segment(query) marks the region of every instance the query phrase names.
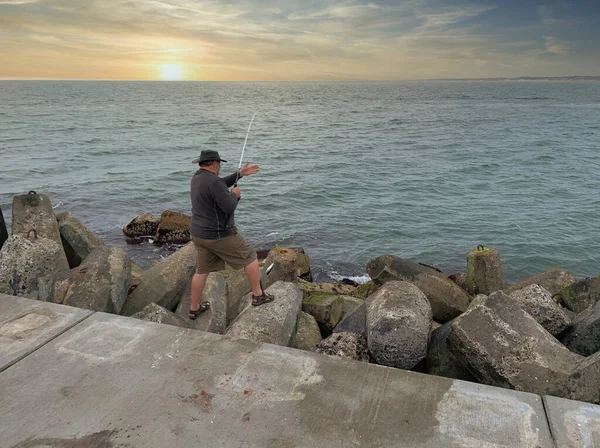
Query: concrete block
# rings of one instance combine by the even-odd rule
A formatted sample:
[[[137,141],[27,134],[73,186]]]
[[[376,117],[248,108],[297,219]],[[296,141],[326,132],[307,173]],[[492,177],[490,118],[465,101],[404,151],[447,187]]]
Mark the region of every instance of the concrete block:
[[[293,282],[297,282],[299,278],[308,281],[312,281],[312,276],[310,268],[310,261],[308,255],[300,248],[290,248],[275,246],[269,253],[263,264],[265,269],[273,265],[271,273],[265,278],[263,278],[263,286],[267,288],[274,283],[278,281]]]
[[[304,298],[302,302],[302,311],[312,315],[321,326],[326,333],[331,332],[340,320],[342,316],[342,301],[339,295],[319,294],[321,295],[310,295]]]
[[[92,311],[68,307],[0,294],[0,372],[6,369],[91,315]]]
[[[376,291],[380,285],[372,280],[371,280],[359,285],[351,295],[364,300]]]
[[[62,242],[55,214],[50,200],[46,195],[29,192],[32,194],[19,195],[13,196],[12,211],[12,235],[28,236],[30,230],[36,230],[38,238],[43,238],[51,240],[57,243],[61,248],[58,265],[58,270],[69,270],[69,264],[63,249],[62,248]]]
[[[553,435],[557,448],[596,448],[600,446],[600,406],[555,397],[549,396],[544,396],[543,398],[551,432]]]
[[[191,241],[183,247],[148,270],[138,278],[139,285],[130,293],[121,312],[122,315],[129,316],[140,311],[147,305],[153,302],[169,310],[175,309],[183,291],[187,286],[195,271],[196,259],[196,249]]]
[[[4,243],[8,238],[8,233],[6,225],[2,211],[1,207],[0,210],[0,249],[1,249]]]
[[[367,337],[369,351],[378,364],[405,369],[410,369],[426,357],[428,343],[432,321],[432,315],[430,303],[422,292],[412,283],[396,281],[388,281],[366,301],[366,311]]]
[[[530,315],[552,335],[557,336],[571,325],[571,320],[560,305],[553,299],[551,294],[544,288],[538,285],[530,285],[526,287],[510,294],[510,295],[519,305],[525,311]]]
[[[200,301],[207,301],[211,304],[209,309],[203,313],[195,320],[189,320],[189,312],[191,300],[191,279],[182,295],[176,310],[175,314],[188,322],[189,328],[219,334],[224,334],[227,328],[227,294],[226,281],[223,275],[217,272],[213,272],[208,275],[206,282]]]
[[[453,320],[443,325],[432,331],[428,347],[425,368],[425,373],[438,376],[473,382],[479,382],[471,373],[453,354],[447,344],[447,339],[450,333]]]
[[[333,333],[342,332],[349,332],[361,335],[365,338],[367,337],[366,316],[368,298],[358,307],[352,312],[346,316],[345,316],[343,320],[339,322],[333,330]]]
[[[523,280],[506,288],[505,293],[510,294],[533,284],[536,284],[548,290],[553,297],[565,288],[576,282],[576,278],[568,271],[558,268],[554,268]]]
[[[467,269],[466,278],[467,290],[471,295],[482,294],[488,295],[495,291],[504,289],[505,285],[501,261],[497,250],[480,245],[475,249],[469,252],[467,258]]]
[[[69,212],[65,212],[57,215],[56,216],[64,250],[71,268],[78,267],[83,261],[95,248],[103,246],[104,242],[98,237],[80,221]]]
[[[597,302],[595,306],[588,308],[576,316],[573,320],[573,325],[558,337],[562,343],[570,350],[583,356],[589,356],[600,351],[600,302]]]
[[[132,315],[131,318],[173,326],[185,328],[189,328],[188,322],[194,322],[187,319],[187,320],[164,308],[154,303],[150,303],[141,311]]]
[[[595,277],[593,278],[587,278],[577,282],[565,288],[558,293],[558,300],[562,300],[567,308],[574,312],[579,313],[596,304],[600,299],[600,277]]]
[[[317,294],[352,295],[356,291],[357,287],[338,283],[318,283],[310,282],[300,279],[298,279],[297,283],[305,297],[312,294]]]
[[[296,331],[298,319],[302,306],[302,293],[296,284],[285,282],[277,282],[265,290],[274,296],[274,301],[256,307],[250,306],[231,324],[226,334],[232,338],[238,338],[284,346],[289,346]]]
[[[322,341],[314,348],[317,353],[351,359],[355,361],[369,362],[371,358],[368,351],[367,340],[361,335],[355,333],[339,332],[331,335]]]
[[[293,347],[302,350],[307,350],[314,349],[317,345],[323,339],[317,322],[314,317],[307,313],[301,312],[299,317],[297,329],[291,345]]]
[[[430,303],[435,320],[443,323],[451,320],[466,310],[470,301],[469,295],[440,272],[430,267],[408,261],[389,255],[384,255],[367,262],[367,272],[376,283],[383,284],[388,281],[395,280],[406,281],[414,284],[425,294]]]

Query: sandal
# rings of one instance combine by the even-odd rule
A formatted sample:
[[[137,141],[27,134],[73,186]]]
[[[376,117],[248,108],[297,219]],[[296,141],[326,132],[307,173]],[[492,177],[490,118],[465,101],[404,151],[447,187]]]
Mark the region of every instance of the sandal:
[[[199,316],[210,308],[210,302],[206,301],[204,301],[200,303],[200,307],[198,309],[194,310],[189,309],[189,316],[190,320],[194,320],[198,318]]]
[[[262,294],[259,296],[252,295],[252,304],[253,306],[257,306],[261,305],[265,303],[272,302],[274,299],[274,297],[263,290]]]

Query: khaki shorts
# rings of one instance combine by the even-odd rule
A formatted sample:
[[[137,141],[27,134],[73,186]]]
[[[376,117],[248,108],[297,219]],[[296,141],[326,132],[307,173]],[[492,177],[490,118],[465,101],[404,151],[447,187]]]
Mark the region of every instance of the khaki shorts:
[[[204,274],[225,269],[225,263],[237,270],[245,267],[257,259],[257,254],[255,249],[240,233],[228,236],[219,240],[203,239],[193,236],[192,239],[196,248],[196,273],[200,274]]]

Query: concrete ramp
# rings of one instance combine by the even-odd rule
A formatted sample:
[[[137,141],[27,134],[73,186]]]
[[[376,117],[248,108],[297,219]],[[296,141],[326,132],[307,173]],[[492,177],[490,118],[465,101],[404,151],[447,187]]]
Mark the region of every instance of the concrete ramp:
[[[1,447],[83,446],[128,447],[445,447],[497,448],[554,447],[541,398],[536,395],[458,381],[326,356],[273,345],[232,339],[223,336],[101,313],[94,314],[41,347],[0,374],[0,397]],[[4,308],[11,300],[14,308],[28,309],[23,300],[0,298]]]

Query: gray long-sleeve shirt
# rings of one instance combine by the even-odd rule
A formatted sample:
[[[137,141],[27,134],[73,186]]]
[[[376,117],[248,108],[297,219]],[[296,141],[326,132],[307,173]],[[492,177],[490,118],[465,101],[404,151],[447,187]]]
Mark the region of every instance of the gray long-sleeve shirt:
[[[236,173],[222,178],[207,170],[199,169],[194,175],[191,181],[191,195],[192,209],[191,234],[201,239],[219,239],[237,233],[234,221],[234,214],[239,198],[228,190],[241,176]]]

